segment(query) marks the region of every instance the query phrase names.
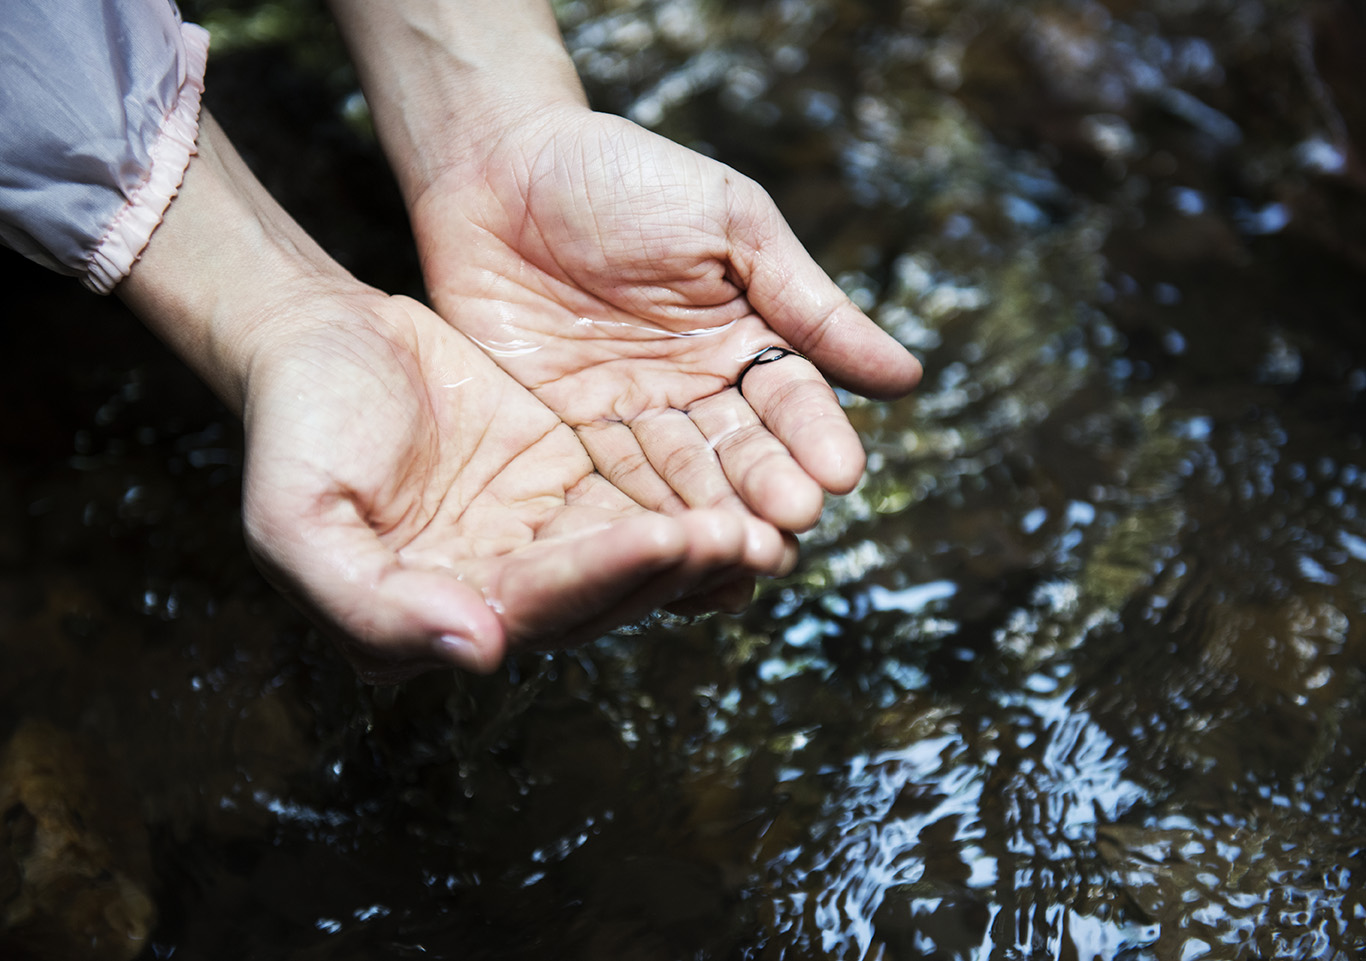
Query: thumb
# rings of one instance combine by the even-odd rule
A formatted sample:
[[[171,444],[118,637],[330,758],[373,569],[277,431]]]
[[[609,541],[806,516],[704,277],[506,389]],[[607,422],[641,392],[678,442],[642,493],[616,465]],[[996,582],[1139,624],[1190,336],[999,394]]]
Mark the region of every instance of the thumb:
[[[776,333],[809,358],[830,380],[863,396],[884,399],[898,397],[913,389],[921,378],[921,365],[904,347],[857,308],[803,247],[767,193],[753,181],[732,172],[728,177],[728,234],[731,263],[752,307]]]
[[[447,571],[407,566],[372,530],[349,499],[338,497],[331,507],[305,512],[288,512],[257,506],[249,498],[245,512],[249,546],[268,579],[337,641],[362,678],[373,683],[394,683],[435,668],[455,666],[484,674],[496,669],[506,650],[505,631],[481,594]]]

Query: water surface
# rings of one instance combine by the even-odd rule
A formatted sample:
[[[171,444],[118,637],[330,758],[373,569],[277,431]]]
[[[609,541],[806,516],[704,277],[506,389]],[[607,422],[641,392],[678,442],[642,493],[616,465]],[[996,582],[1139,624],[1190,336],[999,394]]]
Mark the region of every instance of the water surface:
[[[926,361],[927,381],[910,403],[848,403],[872,455],[866,483],[830,506],[794,576],[765,586],[748,614],[693,623],[660,620],[573,652],[517,659],[493,679],[435,675],[398,689],[369,690],[251,570],[238,530],[239,429],[119,308],[35,273],[3,335],[5,356],[26,358],[4,385],[0,498],[0,729],[40,716],[96,745],[146,826],[159,923],[146,957],[213,959],[1172,959],[1356,958],[1366,951],[1366,675],[1366,458],[1360,430],[1366,377],[1364,16],[1350,3],[1231,0],[623,2],[561,3],[563,29],[594,101],[758,177],[849,294]],[[393,290],[420,289],[402,218],[335,44],[312,5],[186,5],[216,31],[209,101],[288,206],[354,271]]]

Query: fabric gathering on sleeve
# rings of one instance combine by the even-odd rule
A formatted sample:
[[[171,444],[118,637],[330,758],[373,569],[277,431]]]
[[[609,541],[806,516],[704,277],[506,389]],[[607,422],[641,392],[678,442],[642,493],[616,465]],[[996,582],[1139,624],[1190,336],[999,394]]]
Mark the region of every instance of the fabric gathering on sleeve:
[[[184,22],[170,0],[6,0],[0,27],[0,241],[24,255],[59,272],[79,277],[87,288],[108,294],[130,271],[176,193],[195,147],[209,38],[204,28]]]

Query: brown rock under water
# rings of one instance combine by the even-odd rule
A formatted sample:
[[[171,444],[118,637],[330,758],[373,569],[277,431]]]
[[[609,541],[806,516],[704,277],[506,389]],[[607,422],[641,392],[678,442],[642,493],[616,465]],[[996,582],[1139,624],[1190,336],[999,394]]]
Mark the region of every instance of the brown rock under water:
[[[25,721],[0,751],[0,957],[43,961],[130,961],[144,950],[156,922],[156,907],[149,893],[151,872],[146,829],[133,806],[96,773],[94,763],[71,735],[43,721]]]

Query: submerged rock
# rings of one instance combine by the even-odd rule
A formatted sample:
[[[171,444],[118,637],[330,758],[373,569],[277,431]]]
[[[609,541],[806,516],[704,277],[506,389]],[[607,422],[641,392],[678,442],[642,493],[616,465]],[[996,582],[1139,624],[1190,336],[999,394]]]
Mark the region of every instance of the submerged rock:
[[[94,763],[71,735],[45,722],[26,721],[0,751],[0,956],[48,961],[128,961],[144,951],[158,912],[149,892],[151,874],[147,832],[135,809],[97,774]]]

